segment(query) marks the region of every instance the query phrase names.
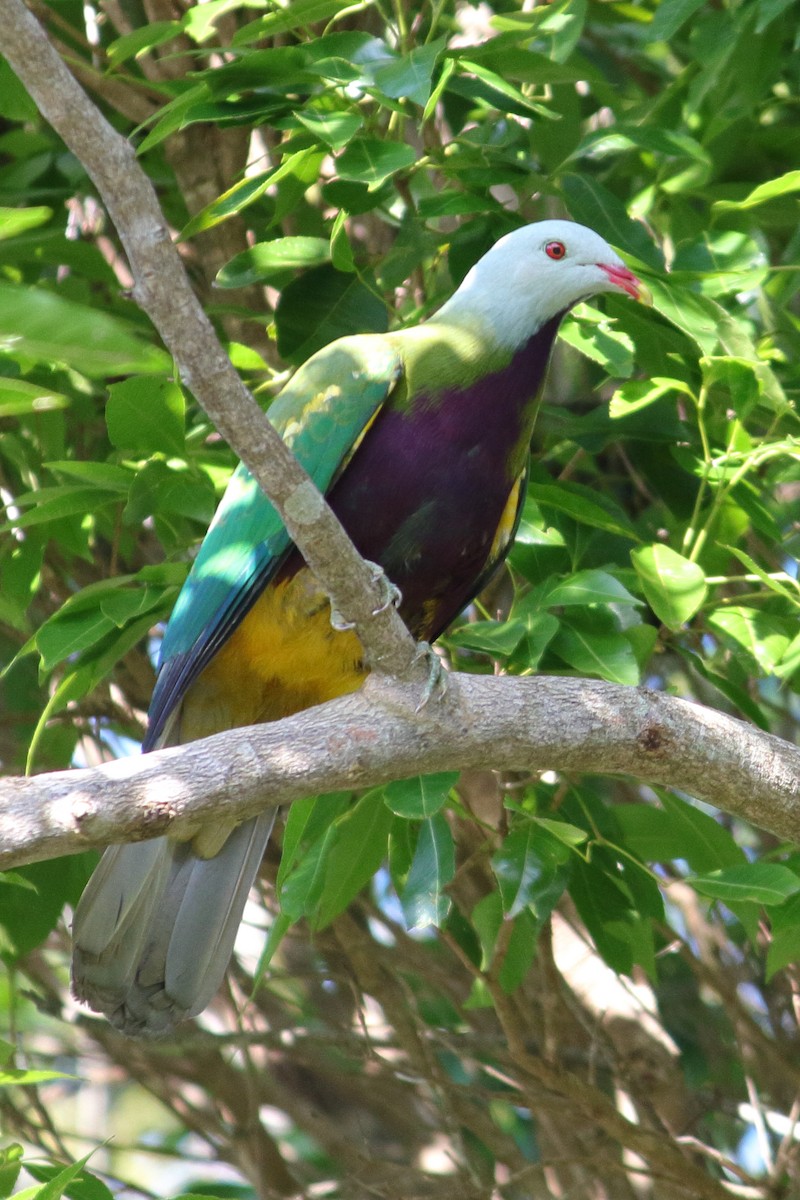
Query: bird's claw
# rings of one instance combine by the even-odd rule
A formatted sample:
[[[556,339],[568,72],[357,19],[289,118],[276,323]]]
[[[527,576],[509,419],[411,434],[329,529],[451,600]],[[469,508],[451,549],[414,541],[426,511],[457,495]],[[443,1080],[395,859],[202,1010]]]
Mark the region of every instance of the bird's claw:
[[[372,616],[376,616],[385,611],[392,606],[398,608],[402,600],[402,594],[400,590],[386,575],[380,565],[367,560],[367,564],[370,568],[374,584],[380,585],[382,594],[380,603],[372,611]],[[331,609],[330,622],[333,629],[338,632],[345,632],[351,630],[355,627],[355,622],[349,621],[336,609]]]
[[[330,624],[334,631],[339,632],[346,632],[355,628],[355,622],[349,621],[345,619],[338,609],[331,608],[330,617]]]
[[[415,709],[416,714],[421,712],[437,692],[440,698],[446,694],[448,686],[447,674],[441,659],[428,642],[420,642],[417,648],[417,657],[427,659],[428,671],[428,676],[424,686],[422,696]]]
[[[371,570],[374,583],[380,586],[382,594],[381,601],[377,607],[372,610],[372,615],[376,616],[392,607],[398,608],[402,600],[402,594],[400,590],[388,577],[380,565],[367,560],[367,564]]]

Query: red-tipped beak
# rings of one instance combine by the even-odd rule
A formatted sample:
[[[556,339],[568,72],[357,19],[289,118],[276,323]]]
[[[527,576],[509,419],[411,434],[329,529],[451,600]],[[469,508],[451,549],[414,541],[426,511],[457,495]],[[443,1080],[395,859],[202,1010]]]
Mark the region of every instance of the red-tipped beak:
[[[646,304],[652,304],[652,297],[648,288],[626,267],[602,263],[598,263],[599,268],[604,271],[615,288],[626,293],[640,302]]]

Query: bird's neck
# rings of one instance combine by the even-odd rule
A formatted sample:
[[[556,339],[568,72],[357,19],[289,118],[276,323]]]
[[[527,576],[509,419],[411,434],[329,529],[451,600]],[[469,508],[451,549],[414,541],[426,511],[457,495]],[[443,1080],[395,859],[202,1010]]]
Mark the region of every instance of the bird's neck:
[[[514,299],[499,289],[478,286],[473,276],[469,275],[454,294],[427,323],[461,328],[465,335],[478,337],[487,349],[512,354],[522,349],[556,318],[558,323],[564,314],[563,308],[554,308],[548,297],[518,296]]]

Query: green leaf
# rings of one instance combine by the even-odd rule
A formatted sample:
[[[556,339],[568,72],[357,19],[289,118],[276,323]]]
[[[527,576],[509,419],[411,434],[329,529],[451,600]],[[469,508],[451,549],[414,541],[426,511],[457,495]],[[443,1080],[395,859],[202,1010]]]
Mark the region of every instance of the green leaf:
[[[790,679],[800,667],[800,632],[788,644],[775,668],[775,674],[782,679]]]
[[[104,495],[101,489],[64,485],[56,487],[43,488],[37,493],[26,493],[16,498],[16,504],[21,507],[33,506],[1,527],[0,531],[24,529],[73,516],[93,514],[102,507],[119,499],[117,492],[108,492]]]
[[[157,453],[182,455],[185,451],[185,398],[181,388],[170,380],[148,377],[134,377],[110,386],[106,414],[106,420],[110,441],[120,450],[144,456]]]
[[[764,673],[771,673],[781,661],[792,640],[785,624],[767,613],[747,606],[733,606],[718,609],[709,615],[708,623],[723,639],[749,654]]]
[[[589,862],[576,859],[570,886],[570,893],[587,928],[605,962],[618,973],[629,973],[636,959],[633,949],[632,927],[640,919],[631,906],[631,900],[620,877],[604,866],[608,855],[596,854]]]
[[[47,363],[65,363],[92,378],[139,372],[163,372],[169,370],[172,361],[163,351],[142,341],[130,325],[116,317],[45,290],[0,283],[0,351]]]
[[[704,0],[660,0],[649,29],[649,37],[651,41],[669,41],[677,32],[704,4]]]
[[[501,111],[505,111],[526,117],[532,114],[548,119],[554,119],[554,115],[546,106],[531,101],[528,96],[498,72],[492,70],[474,59],[462,57],[458,63],[462,72],[468,72],[479,82],[473,89],[464,89],[466,95],[472,92],[475,96],[483,98]],[[458,83],[464,84],[469,81],[456,79],[452,85],[455,90],[459,90]]]
[[[34,883],[29,879],[17,872],[12,870],[0,871],[0,885],[18,886],[31,891],[36,895],[37,889]]]
[[[652,296],[652,307],[695,342],[703,354],[712,355],[719,345],[728,318],[724,308],[713,300],[683,287],[668,279],[649,277],[648,282]]]
[[[110,43],[106,51],[110,67],[116,68],[129,59],[151,50],[178,36],[181,31],[181,22],[172,20],[150,22],[119,37]]]
[[[685,858],[693,871],[707,873],[716,869],[745,863],[745,855],[728,830],[701,808],[658,788],[657,793],[664,809],[669,815],[676,837],[680,837],[682,848],[679,856]]]
[[[291,0],[291,2],[260,18],[237,31],[232,40],[233,45],[244,45],[303,27],[327,21],[346,8],[352,7],[352,0]]]
[[[561,606],[566,607],[599,604],[615,604],[627,606],[639,606],[644,602],[631,594],[615,576],[606,571],[594,569],[578,572],[554,585],[552,589],[544,592],[541,603],[548,607]]]
[[[800,876],[781,864],[759,862],[725,868],[700,876],[690,877],[687,881],[701,894],[728,902],[748,901],[767,906],[781,905],[790,897],[800,892]]]
[[[394,61],[380,66],[374,71],[374,82],[383,95],[394,99],[407,98],[424,107],[430,97],[432,76],[437,61],[447,44],[447,38],[440,39],[416,47],[406,54]]]
[[[536,482],[530,482],[528,490],[529,497],[538,503],[564,513],[580,523],[638,541],[638,537],[633,527],[628,521],[624,513],[608,511],[599,503],[592,499],[590,489],[573,484],[543,484]]]
[[[48,388],[23,380],[0,377],[0,417],[6,417],[54,410],[66,407],[70,402],[69,398]]]
[[[732,407],[740,419],[744,420],[762,397],[762,383],[756,364],[745,359],[729,356],[712,356],[701,359],[704,383],[708,389],[717,384],[726,390]]]
[[[745,688],[739,686],[724,675],[712,670],[701,656],[693,653],[685,646],[677,646],[676,650],[698,674],[730,701],[733,706],[760,728],[767,732],[771,732],[771,722],[763,710],[752,698]]]
[[[687,857],[691,850],[693,834],[684,823],[674,821],[668,812],[649,804],[619,804],[612,807],[612,812],[623,833],[625,846],[647,862],[666,862]]]
[[[102,462],[73,460],[53,460],[43,464],[54,474],[67,476],[85,484],[94,485],[103,490],[114,491],[122,495],[127,494],[134,477],[132,470],[115,464]]]
[[[34,903],[28,891],[20,888],[5,889],[0,907],[0,924],[5,932],[4,957],[8,964],[10,947],[10,961],[22,956],[43,943],[55,927],[61,917],[65,903],[75,906],[87,880],[88,873],[86,856],[74,856],[68,859],[55,859],[19,867],[18,872],[27,878],[36,889],[36,899]]]
[[[800,587],[797,580],[788,574],[783,573],[781,578],[777,578],[762,567],[749,555],[738,547],[724,544],[721,548],[735,556],[749,573],[755,574],[769,590],[780,596],[795,608],[800,608]]]
[[[566,174],[562,181],[562,188],[572,218],[594,229],[614,246],[633,255],[641,262],[658,271],[663,270],[663,259],[641,223],[632,219],[620,200],[593,177],[588,175]]]
[[[502,925],[504,918],[501,896],[498,891],[492,891],[482,898],[475,906],[471,915],[471,921],[479,939],[481,950],[481,968],[484,972],[491,967],[497,936]]]
[[[0,1148],[0,1197],[8,1197],[14,1194],[14,1189],[23,1164],[24,1148],[15,1142]]]
[[[0,240],[15,237],[19,234],[46,223],[53,215],[52,209],[44,206],[40,206],[25,208],[12,208],[0,206]]]
[[[221,16],[238,9],[247,8],[262,9],[266,7],[266,0],[207,0],[206,3],[188,9],[180,22],[181,29],[197,43],[202,44],[216,33],[216,23]]]
[[[359,138],[351,141],[347,147],[336,159],[337,174],[340,179],[364,183],[372,190],[376,189],[394,174],[408,170],[416,161],[417,153],[414,148],[403,143],[366,138]]]
[[[330,825],[322,837],[315,842],[293,870],[288,875],[280,891],[281,914],[293,921],[315,913],[324,888],[328,856],[336,838],[334,826]]]
[[[279,354],[288,361],[297,365],[323,346],[341,336],[361,332],[386,332],[388,318],[385,304],[356,275],[341,273],[328,265],[306,271],[283,290],[275,314]]]
[[[93,1154],[94,1150],[83,1158],[74,1163],[55,1172],[47,1182],[24,1190],[17,1194],[16,1200],[60,1200],[75,1182],[79,1180],[86,1164]]]
[[[514,919],[511,935],[506,944],[502,964],[498,976],[499,983],[505,993],[510,994],[521,985],[528,973],[537,953],[537,939],[542,923],[529,909],[522,909]],[[561,886],[558,898],[564,892]]]
[[[49,619],[40,629],[36,636],[36,645],[41,657],[42,668],[48,672],[61,662],[97,644],[114,628],[115,622],[103,615],[101,611],[73,612],[63,610]]]
[[[450,792],[459,779],[459,772],[443,772],[392,782],[384,787],[384,799],[386,804],[395,815],[407,819],[425,819],[431,817],[441,809],[447,801]]]
[[[517,646],[509,665],[510,669],[529,673],[536,670],[545,652],[551,644],[560,627],[559,619],[550,613],[539,611],[531,611],[523,613],[520,608],[520,619],[524,627],[524,633]]]
[[[447,641],[452,645],[502,658],[508,657],[516,649],[526,632],[526,623],[512,618],[506,621],[497,621],[489,620],[472,622],[464,625],[447,635]]]
[[[289,808],[283,833],[281,861],[276,882],[279,892],[299,857],[304,844],[312,844],[343,813],[351,806],[352,794],[348,792],[324,794],[298,801]]]
[[[180,240],[186,240],[221,223],[256,201],[270,188],[292,175],[311,184],[316,177],[318,168],[323,156],[316,147],[309,147],[286,155],[275,169],[253,177],[246,177],[233,186],[191,218],[179,235]]]
[[[767,978],[771,979],[777,971],[800,960],[800,895],[795,894],[782,905],[773,907],[769,914],[772,935],[767,955]]]
[[[545,830],[559,841],[569,848],[575,848],[588,840],[587,831],[565,821],[535,816],[531,819],[536,825]]]
[[[422,928],[439,925],[447,915],[451,902],[444,890],[455,875],[455,855],[452,834],[447,822],[440,812],[421,823],[415,853],[400,900],[408,928]]]
[[[332,264],[337,271],[350,273],[355,272],[356,268],[353,252],[348,236],[347,225],[347,213],[342,210],[337,215],[332,226],[330,238],[330,255]]]
[[[744,210],[758,206],[771,200],[800,190],[800,170],[792,170],[780,176],[759,185],[749,192],[745,198],[739,201],[719,200],[713,204],[713,209],[720,212]]]
[[[532,820],[524,820],[506,838],[491,859],[492,868],[497,880],[506,918],[513,918],[530,906],[540,925],[550,914],[566,887],[567,879],[562,863],[554,859],[547,846],[549,835],[543,826]]]
[[[258,243],[234,257],[219,272],[215,281],[216,285],[223,288],[237,288],[272,279],[290,270],[305,269],[329,262],[331,251],[329,242],[321,238],[297,236],[281,238],[266,242]]]
[[[631,551],[631,557],[648,603],[661,622],[671,629],[678,630],[694,616],[705,600],[707,593],[705,575],[701,567],[670,548],[661,544],[636,548]]]
[[[57,1079],[75,1079],[76,1076],[57,1071],[40,1069],[21,1070],[11,1069],[0,1069],[0,1088],[17,1085],[27,1086]]]
[[[564,322],[559,331],[560,338],[590,359],[600,364],[612,376],[627,377],[633,372],[635,347],[629,335],[615,328],[605,319],[580,319],[586,315],[587,306],[583,305]]]
[[[138,526],[151,515],[157,518],[176,515],[207,524],[212,520],[216,505],[216,495],[212,484],[205,474],[198,476],[186,468],[170,466],[159,457],[146,462],[137,473],[131,485],[126,506],[122,517],[126,525]]]
[[[580,674],[597,677],[625,685],[636,686],[640,683],[640,670],[630,643],[622,633],[596,630],[590,626],[573,618],[565,618],[551,644],[551,650]]]
[[[325,143],[332,151],[342,150],[358,132],[363,124],[363,118],[358,112],[346,111],[318,111],[309,108],[295,112],[295,118],[319,140]]]
[[[631,380],[622,385],[614,394],[609,405],[609,415],[614,419],[624,418],[650,405],[674,391],[693,397],[692,391],[683,381],[664,377],[654,377],[648,380]]]
[[[327,855],[324,884],[313,920],[314,928],[321,929],[343,911],[347,906],[369,882],[386,858],[388,834],[392,824],[392,817],[384,803],[380,788],[366,793],[353,808],[340,817],[335,826],[335,837]]]

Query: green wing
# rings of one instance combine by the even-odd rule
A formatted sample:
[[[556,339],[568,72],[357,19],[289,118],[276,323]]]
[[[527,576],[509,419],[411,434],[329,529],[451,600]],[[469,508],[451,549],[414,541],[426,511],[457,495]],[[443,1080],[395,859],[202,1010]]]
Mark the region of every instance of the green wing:
[[[167,720],[190,685],[245,616],[290,551],[293,544],[279,516],[247,469],[240,463],[231,480],[175,606],[164,636],[159,674],[151,705],[149,730],[142,748],[150,749],[157,743]],[[381,335],[362,335],[338,340],[316,354],[302,366],[273,403],[267,416],[321,491],[325,494],[402,372],[402,360],[393,342]]]

